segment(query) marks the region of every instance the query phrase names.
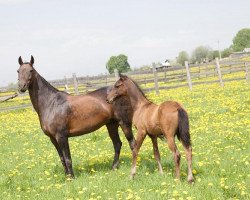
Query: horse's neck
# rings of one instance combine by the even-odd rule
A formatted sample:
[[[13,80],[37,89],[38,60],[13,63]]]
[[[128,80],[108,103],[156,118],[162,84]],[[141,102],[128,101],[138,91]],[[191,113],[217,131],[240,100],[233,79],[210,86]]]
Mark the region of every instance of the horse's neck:
[[[29,87],[29,92],[31,100],[32,103],[34,108],[39,115],[43,113],[42,112],[46,110],[46,105],[55,94],[58,91],[52,86],[42,77],[36,72],[30,86]]]
[[[135,85],[131,85],[133,86],[129,87],[129,92],[128,90],[129,96],[134,113],[135,112],[145,105],[146,104],[150,103],[149,102],[142,93],[138,89]]]

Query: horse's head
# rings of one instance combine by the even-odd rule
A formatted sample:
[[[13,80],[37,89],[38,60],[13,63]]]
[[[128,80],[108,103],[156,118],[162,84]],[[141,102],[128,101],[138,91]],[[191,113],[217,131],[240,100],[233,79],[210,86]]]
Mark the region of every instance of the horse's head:
[[[108,93],[107,98],[107,102],[111,104],[112,103],[118,98],[118,97],[127,95],[127,87],[125,83],[128,78],[127,76],[120,74],[119,73],[120,78],[119,79],[114,85]]]
[[[19,92],[24,92],[28,89],[31,82],[33,78],[34,70],[33,66],[34,62],[34,59],[32,55],[31,58],[30,62],[25,62],[24,64],[20,55],[18,61],[20,65],[19,69],[17,70],[18,74],[18,84]]]

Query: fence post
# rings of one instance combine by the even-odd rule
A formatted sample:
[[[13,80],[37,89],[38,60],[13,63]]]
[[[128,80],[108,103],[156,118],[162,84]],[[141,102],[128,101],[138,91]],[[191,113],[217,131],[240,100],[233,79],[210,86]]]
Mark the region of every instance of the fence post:
[[[249,80],[249,76],[248,65],[247,63],[244,63],[245,67],[246,75],[245,74],[246,77],[247,82]]]
[[[158,79],[157,74],[155,63],[152,64],[153,68],[154,80],[155,86],[155,90],[157,95],[159,95]]]
[[[188,61],[185,61],[185,65],[187,77],[188,85],[189,85],[189,89],[192,90],[192,83],[190,73]]]
[[[115,77],[115,81],[118,81],[119,79],[119,74],[117,69],[114,69]]]
[[[64,76],[65,84],[65,90],[68,94],[69,93],[68,82],[67,78],[68,77]]]
[[[108,84],[108,76],[106,72],[105,74],[105,81],[106,87]]]
[[[200,78],[201,75],[201,69],[200,68],[201,66],[199,64],[199,80],[201,77]]]
[[[222,78],[222,74],[221,73],[219,61],[218,57],[217,56],[215,60],[216,62],[216,66],[219,79],[221,87],[222,86],[223,88],[224,84]]]
[[[167,80],[167,67],[164,67],[164,81],[166,84]]]
[[[85,93],[88,93],[88,88],[89,80],[89,76],[87,74],[85,81]]]
[[[74,84],[75,94],[78,95],[79,95],[78,86],[77,77],[76,79],[76,75],[77,74],[73,73],[73,78]]]

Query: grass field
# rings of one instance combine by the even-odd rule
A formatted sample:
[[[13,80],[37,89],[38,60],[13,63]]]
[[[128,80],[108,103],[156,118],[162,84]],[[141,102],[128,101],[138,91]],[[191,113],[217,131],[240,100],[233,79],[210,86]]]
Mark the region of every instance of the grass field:
[[[175,180],[173,176],[173,163],[172,156],[164,141],[158,141],[165,175],[160,176],[157,170],[157,166],[153,156],[151,141],[147,138],[143,144],[139,156],[137,174],[134,180],[130,180],[129,176],[131,164],[131,153],[127,142],[121,130],[120,134],[123,144],[121,155],[121,163],[119,169],[114,171],[110,170],[113,157],[113,148],[105,126],[93,133],[81,137],[71,138],[70,143],[74,170],[77,178],[72,181],[66,180],[58,155],[47,137],[42,133],[36,113],[29,109],[0,113],[0,189],[1,199],[137,199],[249,199],[250,169],[250,85],[243,81],[225,83],[224,89],[216,84],[194,86],[193,91],[183,88],[161,91],[159,96],[149,92],[148,97],[154,102],[158,103],[168,100],[175,100],[181,102],[185,107],[190,115],[191,133],[193,148],[193,170],[196,181],[193,185],[187,184],[187,166],[182,146],[177,142],[182,155],[181,164],[181,181]]]

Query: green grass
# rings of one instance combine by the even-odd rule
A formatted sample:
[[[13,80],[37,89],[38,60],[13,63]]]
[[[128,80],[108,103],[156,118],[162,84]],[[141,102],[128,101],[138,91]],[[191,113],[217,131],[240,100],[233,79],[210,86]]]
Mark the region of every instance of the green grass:
[[[29,109],[0,113],[0,189],[1,199],[137,199],[249,199],[250,171],[249,163],[250,143],[250,107],[250,86],[244,81],[225,83],[224,89],[216,84],[194,86],[193,91],[183,88],[161,91],[159,97],[153,93],[147,94],[151,100],[158,103],[168,100],[175,100],[183,103],[190,116],[191,134],[193,145],[193,169],[196,182],[192,185],[187,184],[187,166],[182,146],[177,142],[182,155],[181,164],[181,181],[175,180],[173,176],[173,163],[172,156],[165,142],[159,140],[159,146],[165,175],[159,175],[153,155],[151,141],[147,138],[143,144],[139,155],[137,173],[135,180],[130,180],[131,152],[121,130],[120,134],[123,144],[120,160],[121,164],[118,170],[110,171],[113,158],[113,147],[105,127],[87,135],[70,139],[70,144],[74,170],[77,179],[70,181],[65,179],[64,173],[56,151],[47,137],[42,133],[36,113]]]

